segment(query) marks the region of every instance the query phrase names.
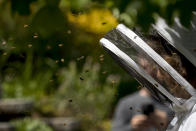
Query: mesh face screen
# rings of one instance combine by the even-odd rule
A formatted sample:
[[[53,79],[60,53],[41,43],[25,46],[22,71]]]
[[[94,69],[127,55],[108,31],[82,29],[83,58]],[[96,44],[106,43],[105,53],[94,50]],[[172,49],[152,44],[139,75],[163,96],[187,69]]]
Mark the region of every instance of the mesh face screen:
[[[191,96],[171,75],[161,67],[143,50],[133,41],[117,29],[113,29],[113,30],[106,34],[105,37],[108,40],[112,43],[123,52],[127,55],[133,60],[142,68],[143,68],[146,73],[148,74],[161,85],[171,94],[176,97],[178,97],[186,99],[190,98]],[[154,45],[156,48],[156,45],[151,44],[147,44],[152,47],[152,50]],[[139,36],[136,36],[132,39],[135,39]],[[151,87],[151,90],[156,91],[156,89],[152,89]],[[162,55],[161,53],[160,51],[160,55]],[[159,44],[157,43],[156,43],[154,44]],[[159,91],[158,91],[159,93],[161,92]]]

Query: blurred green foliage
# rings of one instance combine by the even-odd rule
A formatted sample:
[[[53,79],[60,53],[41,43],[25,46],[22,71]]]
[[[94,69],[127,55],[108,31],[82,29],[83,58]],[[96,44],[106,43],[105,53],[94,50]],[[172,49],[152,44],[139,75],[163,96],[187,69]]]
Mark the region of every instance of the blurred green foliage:
[[[99,119],[97,120],[103,119],[107,112],[108,111],[103,109],[110,109],[111,103],[114,97],[114,95],[120,79],[120,77],[116,75],[109,75],[104,82],[101,83],[100,80],[101,75],[104,75],[100,71],[100,64],[96,63],[93,63],[91,58],[87,58],[85,63],[81,71],[82,72],[78,72],[75,62],[71,62],[68,67],[68,69],[62,70],[60,80],[62,84],[60,86],[56,97],[60,100],[71,100],[75,109],[71,109],[74,111],[79,113],[80,114],[91,114],[92,119]]]
[[[15,127],[16,129],[16,131],[53,131],[50,127],[43,122],[39,120],[28,118],[24,118],[24,119],[12,121],[12,123]]]
[[[52,96],[43,98],[37,102],[39,108],[39,112],[46,115],[51,114],[54,116],[65,116],[69,117],[74,116],[78,118],[79,120],[88,122],[93,123],[85,127],[84,125],[83,129],[86,130],[95,127],[97,123],[110,115],[111,106],[115,95],[120,78],[118,75],[109,75],[105,80],[101,82],[101,76],[103,73],[100,69],[100,64],[96,63],[93,63],[92,58],[88,57],[84,65],[83,66],[81,71],[78,70],[75,62],[70,62],[67,68],[62,68],[58,73],[58,80],[61,84],[57,90],[53,92]]]
[[[99,45],[99,40],[105,33],[113,28],[119,23],[123,23],[130,27],[138,27],[145,31],[149,29],[150,25],[155,22],[158,15],[164,18],[172,25],[174,16],[179,16],[182,23],[188,27],[192,13],[195,9],[195,1],[191,0],[187,1],[183,0],[9,0],[0,0],[0,78],[3,89],[2,98],[25,98],[30,97],[36,101],[36,108],[35,112],[42,116],[74,116],[82,119],[82,125],[84,130],[102,130],[106,129],[102,123],[104,119],[110,118],[114,106],[118,99],[136,90],[138,84],[121,69],[113,61],[103,50]],[[33,129],[39,127],[39,122],[31,123],[29,119],[19,122],[20,131],[27,127]],[[111,125],[107,121],[105,125]]]

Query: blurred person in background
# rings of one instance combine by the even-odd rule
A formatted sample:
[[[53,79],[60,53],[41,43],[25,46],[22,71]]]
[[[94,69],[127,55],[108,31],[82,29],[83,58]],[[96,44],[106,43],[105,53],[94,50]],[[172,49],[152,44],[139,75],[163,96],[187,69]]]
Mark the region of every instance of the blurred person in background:
[[[139,90],[139,91],[125,97],[120,100],[115,110],[112,126],[112,131],[154,131],[158,128],[160,128],[164,129],[168,123],[173,117],[173,113],[168,107],[164,105],[159,103],[156,99],[153,98],[151,94],[146,88],[143,88]],[[147,106],[147,113],[145,113],[145,106]],[[157,122],[156,118],[157,119],[159,120]],[[153,109],[152,107],[151,105],[153,105]],[[148,113],[149,110],[149,115]]]

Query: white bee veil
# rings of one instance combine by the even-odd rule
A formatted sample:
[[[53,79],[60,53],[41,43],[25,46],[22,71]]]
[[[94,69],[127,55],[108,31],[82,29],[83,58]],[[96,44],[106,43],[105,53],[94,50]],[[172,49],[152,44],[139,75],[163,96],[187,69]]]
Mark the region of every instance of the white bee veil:
[[[185,102],[177,99],[175,94],[176,90],[184,90],[182,91],[188,95],[187,99],[196,94],[196,91],[191,84],[176,71],[174,67],[173,67],[164,60],[159,53],[155,52],[152,47],[148,44],[139,36],[134,32],[122,24],[119,24],[116,28],[107,33],[100,41],[100,42],[103,47],[120,65],[123,68],[140,83],[140,84],[149,89],[160,102],[169,102],[174,104],[179,107]],[[187,35],[187,39],[183,41],[179,40],[181,39],[179,35],[173,36],[177,34],[167,30],[173,29],[167,26],[161,18],[162,22],[159,21],[157,25],[154,25],[154,27],[163,38],[165,39],[188,59],[192,64],[196,66],[196,55],[194,50],[191,50],[184,45],[184,41],[190,42],[190,37],[189,39]],[[164,76],[166,76],[172,83],[163,78],[157,77],[157,74],[159,71],[164,72]],[[180,35],[184,35],[183,34],[180,28],[176,26],[176,30]],[[193,22],[192,24],[192,30],[195,33],[196,28]],[[196,47],[196,43],[192,43],[194,47]],[[175,89],[174,87],[175,84]]]

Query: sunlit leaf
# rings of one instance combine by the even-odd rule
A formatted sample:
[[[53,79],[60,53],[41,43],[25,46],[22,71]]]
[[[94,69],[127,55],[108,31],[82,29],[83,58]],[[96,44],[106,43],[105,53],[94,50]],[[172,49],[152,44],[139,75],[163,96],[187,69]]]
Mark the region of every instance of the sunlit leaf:
[[[86,13],[79,15],[75,15],[70,12],[67,13],[67,15],[69,22],[73,23],[78,27],[84,29],[85,31],[94,33],[99,34],[105,33],[113,28],[118,24],[117,19],[113,16],[111,11],[104,9],[93,9]]]

